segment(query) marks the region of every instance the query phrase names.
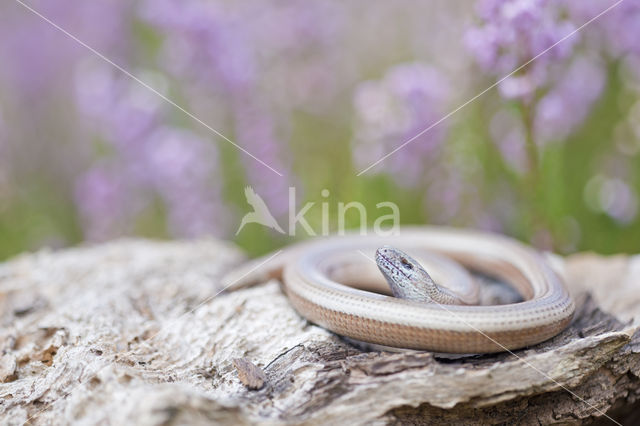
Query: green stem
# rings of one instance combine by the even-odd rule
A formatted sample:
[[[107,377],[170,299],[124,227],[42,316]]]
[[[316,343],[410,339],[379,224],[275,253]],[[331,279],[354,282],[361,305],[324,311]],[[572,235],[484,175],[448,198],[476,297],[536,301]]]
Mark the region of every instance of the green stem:
[[[525,132],[525,148],[527,153],[529,169],[525,178],[525,188],[530,206],[529,233],[532,237],[536,230],[545,227],[546,222],[541,204],[542,184],[540,165],[540,152],[533,135],[533,115],[532,102],[523,101],[521,104],[522,110],[523,123]]]

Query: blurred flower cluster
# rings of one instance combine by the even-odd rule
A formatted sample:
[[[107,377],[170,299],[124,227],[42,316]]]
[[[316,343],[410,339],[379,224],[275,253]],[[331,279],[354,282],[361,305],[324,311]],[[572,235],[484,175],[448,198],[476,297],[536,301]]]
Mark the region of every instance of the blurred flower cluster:
[[[30,5],[67,34],[14,1],[0,4],[0,256],[46,244],[65,245],[84,240],[100,241],[125,235],[163,237],[232,236],[245,209],[243,188],[250,184],[280,221],[288,218],[290,186],[296,186],[298,201],[320,199],[320,189],[329,188],[334,201],[363,201],[359,197],[398,202],[406,221],[470,226],[502,231],[561,252],[589,248],[605,251],[637,250],[640,124],[640,0],[627,0],[606,11],[616,0],[476,0],[472,10],[464,0],[425,2],[372,0],[366,6],[354,1],[203,0],[31,0]],[[262,250],[284,241],[248,226],[238,242],[269,238]]]
[[[588,119],[600,122],[598,132],[603,130],[606,114],[592,112],[609,92],[615,97],[610,126],[629,112],[629,102],[637,102],[638,88],[623,78],[619,82],[616,73],[622,72],[637,76],[638,44],[634,42],[640,35],[640,2],[633,0],[624,2],[523,0],[509,1],[484,0],[477,3],[477,23],[467,31],[465,42],[483,71],[498,80],[498,90],[503,102],[490,119],[490,134],[507,164],[520,174],[527,175],[530,182],[529,189],[539,196],[530,199],[537,221],[534,232],[546,233],[552,226],[543,209],[536,205],[545,202],[539,195],[551,188],[544,188],[545,178],[541,169],[547,149],[559,151],[558,147],[546,148],[549,144],[572,143],[576,136],[585,137],[579,130],[590,127]],[[625,152],[616,151],[610,142],[607,153],[591,155],[588,162],[602,162],[591,166],[608,174],[608,178],[598,174],[584,186],[585,204],[594,212],[603,213],[620,224],[632,224],[637,214],[637,195],[630,185],[637,177],[628,169],[633,162]],[[593,197],[594,179],[605,182],[607,196]],[[603,133],[597,137],[612,140],[614,135]],[[615,168],[604,167],[605,162],[618,164]],[[575,235],[570,243],[572,249],[578,241]],[[635,140],[626,143],[637,144],[637,134]]]

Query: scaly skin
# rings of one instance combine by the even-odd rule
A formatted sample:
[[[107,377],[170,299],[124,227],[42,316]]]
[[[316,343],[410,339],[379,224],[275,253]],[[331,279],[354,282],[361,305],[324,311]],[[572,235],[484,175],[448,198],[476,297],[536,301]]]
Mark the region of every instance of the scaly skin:
[[[377,250],[375,258],[378,267],[388,282],[394,296],[400,298],[418,302],[446,304],[464,304],[460,299],[450,292],[436,284],[424,268],[415,260],[407,254],[400,250],[390,246],[386,245]]]

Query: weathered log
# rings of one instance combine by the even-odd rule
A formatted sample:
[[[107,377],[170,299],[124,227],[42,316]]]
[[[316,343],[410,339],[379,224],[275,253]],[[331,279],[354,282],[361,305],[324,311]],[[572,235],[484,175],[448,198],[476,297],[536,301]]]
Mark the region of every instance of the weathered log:
[[[568,329],[548,342],[508,354],[454,356],[412,351],[396,353],[367,351],[303,319],[292,309],[275,281],[230,293],[220,292],[221,274],[243,260],[243,255],[229,244],[211,240],[191,242],[158,242],[127,240],[98,246],[23,255],[0,265],[0,424],[104,423],[111,424],[259,423],[381,423],[558,424],[633,422],[640,409],[640,257],[583,255],[555,259],[579,305],[575,319]]]

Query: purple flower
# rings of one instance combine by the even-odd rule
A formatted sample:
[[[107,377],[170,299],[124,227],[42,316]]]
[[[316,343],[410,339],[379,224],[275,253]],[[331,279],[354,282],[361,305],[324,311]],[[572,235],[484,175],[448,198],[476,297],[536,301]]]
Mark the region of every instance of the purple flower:
[[[252,44],[242,26],[243,22],[227,11],[219,3],[196,0],[179,1],[173,0],[150,0],[142,2],[141,16],[168,37],[163,45],[164,68],[184,78],[195,79],[195,83],[214,88],[219,91],[245,92],[254,84],[255,74],[255,66],[252,48]]]
[[[222,203],[221,196],[222,187],[219,181],[220,175],[216,173],[217,155],[215,146],[186,131],[169,128],[161,128],[149,138],[147,145],[147,173],[151,178],[155,191],[161,195],[168,209],[170,234],[176,236],[191,237],[205,235],[221,235],[227,224],[227,216],[224,210],[220,208]]]
[[[503,98],[520,100],[530,107],[521,113],[528,116],[519,118],[512,114],[498,113],[491,123],[491,133],[507,162],[515,169],[524,172],[527,168],[525,141],[528,136],[534,139],[538,145],[566,139],[587,117],[592,106],[602,93],[606,80],[606,71],[598,56],[591,50],[590,54],[572,54],[581,37],[585,36],[584,43],[593,43],[590,34],[577,33],[566,39],[562,38],[607,7],[600,4],[596,13],[592,7],[587,8],[580,2],[569,0],[554,3],[547,0],[485,0],[480,2],[477,12],[483,23],[467,32],[467,42],[481,67],[489,73],[499,78],[531,59],[537,58],[524,69],[500,83],[499,90]],[[586,31],[602,31],[596,27],[603,24],[599,21],[595,21]],[[524,122],[531,122],[533,128],[525,128]],[[562,40],[550,50],[544,51]]]
[[[446,78],[434,68],[420,63],[399,65],[391,68],[382,80],[361,83],[356,89],[354,100],[358,124],[354,145],[354,155],[356,163],[359,167],[366,167],[378,160],[421,132],[443,116],[449,94],[449,85]],[[402,184],[412,186],[423,177],[423,172],[428,166],[437,162],[447,131],[446,122],[432,128],[385,160],[380,166],[399,180]]]
[[[67,36],[42,19],[15,2],[6,2],[1,6],[2,22],[2,41],[0,45],[0,57],[12,59],[3,61],[2,73],[20,95],[30,99],[41,98],[53,89],[64,87],[68,77],[68,71],[78,60],[91,54]],[[40,0],[29,3],[39,12],[89,45],[113,58],[119,58],[127,49],[126,38],[121,37],[126,31],[129,2],[123,0],[101,1],[87,1],[59,0],[54,2]]]
[[[77,81],[77,99],[79,110],[85,113],[90,127],[98,131],[99,138],[114,149],[107,154],[107,159],[98,162],[78,181],[76,197],[88,238],[103,239],[130,232],[136,219],[156,195],[160,197],[167,211],[168,231],[171,236],[191,237],[203,235],[222,235],[227,223],[227,214],[221,199],[220,175],[217,169],[218,160],[216,146],[187,131],[159,125],[166,118],[168,108],[158,97],[125,76],[117,76],[108,68],[81,67]],[[146,75],[145,80],[156,77],[155,87],[162,87],[162,78],[156,75]]]
[[[561,141],[568,137],[577,126],[584,122],[593,104],[599,97],[603,90],[606,79],[606,73],[603,64],[597,59],[581,56],[577,56],[561,78],[537,104],[535,116],[534,133],[537,143],[542,144],[552,141]]]
[[[241,3],[226,5],[199,0],[180,2],[174,0],[148,1],[143,2],[142,17],[167,36],[163,45],[163,66],[171,73],[188,82],[189,99],[195,104],[202,95],[219,99],[212,114],[212,108],[196,108],[206,112],[213,122],[233,122],[233,139],[254,156],[285,175],[281,177],[249,156],[240,154],[249,182],[265,200],[276,216],[288,212],[288,187],[296,183],[286,158],[288,117],[292,105],[278,105],[265,79],[273,76],[268,72],[285,54],[287,67],[292,67],[297,55],[307,57],[309,47],[322,44],[333,30],[319,22],[313,11],[323,9],[319,6],[310,6],[308,2],[298,1],[286,3],[274,2],[250,5]],[[284,77],[288,81],[289,70]]]
[[[583,30],[588,34],[590,46],[600,48],[606,56],[617,58],[630,53],[640,54],[640,45],[638,41],[640,37],[640,0],[624,0],[609,11],[595,20]],[[615,4],[617,0],[565,0],[571,18],[576,22],[586,22],[594,18]]]
[[[88,239],[101,240],[131,232],[136,219],[150,203],[155,195],[159,195],[167,211],[169,235],[176,237],[195,237],[205,235],[223,235],[227,225],[228,216],[221,199],[220,175],[216,166],[218,160],[215,146],[186,131],[169,128],[160,128],[148,137],[144,144],[145,155],[138,157],[117,156],[108,162],[97,163],[77,181],[76,198]]]
[[[158,96],[136,82],[112,69],[108,64],[97,63],[92,59],[78,68],[76,80],[76,102],[78,110],[90,120],[88,124],[92,127],[97,126],[102,134],[105,141],[125,155],[141,155],[135,152],[141,145],[145,137],[158,125],[159,117],[166,105]],[[148,81],[155,87],[163,86],[157,82]],[[145,80],[151,80],[147,74]]]
[[[235,111],[236,123],[236,137],[239,144],[274,169],[285,175],[281,177],[247,155],[242,158],[249,181],[259,195],[264,199],[270,210],[277,217],[288,213],[288,188],[296,185],[296,181],[289,171],[288,163],[283,154],[283,140],[279,139],[273,118],[263,110],[253,105],[238,104]]]
[[[482,21],[478,26],[470,28],[464,38],[469,50],[475,57],[478,63],[485,71],[500,78],[510,73],[528,61],[534,58],[572,32],[575,28],[574,24],[564,17],[562,3],[545,0],[481,0],[478,4],[478,14]],[[560,62],[571,54],[574,44],[580,39],[577,33],[558,44],[538,58],[524,69],[500,83],[499,88],[501,95],[506,98],[530,99],[538,88],[544,87],[548,79],[548,68],[555,63]]]
[[[81,221],[85,234],[85,238],[92,241],[101,241],[123,235],[131,232],[139,198],[134,195],[135,191],[131,183],[117,166],[104,163],[99,163],[77,179],[74,197],[77,205]]]

